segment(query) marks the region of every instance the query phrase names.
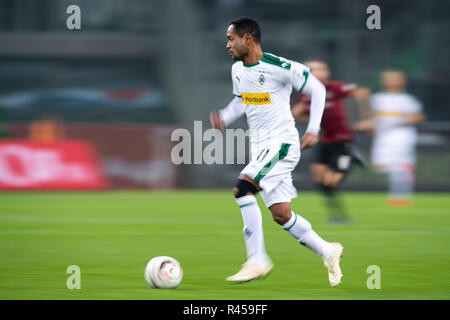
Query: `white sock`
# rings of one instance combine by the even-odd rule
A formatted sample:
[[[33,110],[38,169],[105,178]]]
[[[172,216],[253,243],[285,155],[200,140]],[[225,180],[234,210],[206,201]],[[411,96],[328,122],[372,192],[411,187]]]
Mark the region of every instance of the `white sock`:
[[[301,244],[306,246],[319,255],[324,259],[328,258],[332,253],[333,248],[330,243],[322,239],[312,228],[311,224],[307,220],[291,211],[292,215],[289,221],[285,223],[282,227]]]
[[[390,198],[395,199],[404,199],[406,200],[411,199],[414,187],[414,170],[406,166],[400,165],[396,165],[391,167],[388,171],[389,181],[389,194]]]
[[[268,257],[265,249],[262,225],[262,218],[260,209],[257,203],[256,197],[252,195],[247,195],[242,197],[237,198],[236,201],[241,210],[244,224],[244,228],[243,230],[246,244],[247,254],[247,259],[257,264],[260,264],[268,260]]]

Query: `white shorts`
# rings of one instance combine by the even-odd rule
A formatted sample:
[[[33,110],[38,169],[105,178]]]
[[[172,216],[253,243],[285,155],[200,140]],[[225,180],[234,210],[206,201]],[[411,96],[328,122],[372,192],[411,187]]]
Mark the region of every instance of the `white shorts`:
[[[262,190],[260,194],[267,207],[276,203],[287,202],[291,202],[291,199],[297,197],[297,191],[292,182],[292,172],[300,160],[300,151],[299,144],[275,143],[269,147],[260,149],[255,155],[257,156],[241,171],[241,174],[246,175],[258,183]]]
[[[372,164],[375,166],[390,166],[402,164],[406,164],[415,165],[415,159],[416,135],[409,132],[399,132],[395,134],[381,134],[375,136],[372,148]]]

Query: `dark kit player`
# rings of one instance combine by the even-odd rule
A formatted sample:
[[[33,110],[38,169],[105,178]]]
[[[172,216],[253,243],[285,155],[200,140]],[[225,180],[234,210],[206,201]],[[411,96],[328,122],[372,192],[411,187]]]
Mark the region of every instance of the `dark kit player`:
[[[330,80],[330,72],[327,64],[320,60],[311,60],[304,63],[311,68],[311,73],[326,86],[326,102],[322,120],[320,142],[317,147],[317,155],[311,166],[312,178],[317,184],[325,196],[326,202],[330,215],[330,222],[341,223],[348,221],[348,216],[343,206],[336,195],[337,188],[349,172],[354,163],[362,164],[361,158],[352,145],[354,134],[349,124],[344,98],[351,97],[357,101],[359,117],[362,120],[368,117],[370,112],[369,101],[370,93],[369,89],[337,81]],[[310,97],[302,94],[298,94],[292,97],[291,110],[295,119],[300,122],[306,122],[309,116]]]

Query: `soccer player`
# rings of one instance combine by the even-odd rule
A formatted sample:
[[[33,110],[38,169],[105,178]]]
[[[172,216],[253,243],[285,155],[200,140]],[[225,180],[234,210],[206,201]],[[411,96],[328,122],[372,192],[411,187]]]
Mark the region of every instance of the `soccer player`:
[[[417,138],[417,132],[415,125],[420,122],[424,121],[425,117],[422,111],[422,105],[416,98],[405,92],[406,88],[407,82],[404,72],[397,70],[388,70],[381,73],[381,84],[383,88],[383,92],[372,95],[371,104],[375,116],[374,121],[374,136],[372,148],[372,163],[375,169],[382,173],[387,173],[389,182],[389,195],[388,204],[394,206],[410,206],[415,178],[415,149]]]
[[[327,64],[321,60],[311,60],[304,63],[310,68],[313,75],[324,84],[327,92],[325,107],[321,124],[322,130],[316,158],[311,165],[312,179],[319,187],[324,196],[329,213],[331,223],[348,223],[348,214],[339,199],[336,191],[355,163],[362,165],[363,161],[359,153],[352,144],[354,133],[350,125],[344,100],[347,96],[354,98],[357,102],[359,118],[364,121],[370,114],[369,100],[370,96],[370,90],[353,84],[349,84],[329,79],[331,74]],[[307,122],[311,100],[309,96],[300,93],[293,96],[291,110],[295,119],[301,122]]]
[[[297,62],[276,56],[262,51],[260,42],[261,34],[259,25],[254,19],[245,17],[233,20],[229,25],[226,36],[228,40],[226,47],[234,62],[231,73],[234,97],[226,108],[210,113],[212,127],[222,129],[245,113],[249,125],[251,148],[251,161],[241,172],[233,192],[242,214],[244,225],[243,231],[247,250],[247,261],[239,272],[226,279],[232,282],[243,282],[266,276],[273,269],[273,264],[265,249],[261,213],[255,195],[259,192],[265,204],[271,212],[274,220],[301,244],[306,246],[322,258],[328,270],[328,276],[331,286],[337,286],[341,281],[342,275],[339,263],[344,248],[341,244],[327,242],[318,235],[307,220],[292,211],[290,202],[297,194],[291,175],[300,158],[300,150],[314,146],[318,140],[318,134],[325,101],[325,87],[310,72],[309,68]],[[293,88],[311,95],[312,99],[309,125],[301,141],[290,109],[290,95]]]

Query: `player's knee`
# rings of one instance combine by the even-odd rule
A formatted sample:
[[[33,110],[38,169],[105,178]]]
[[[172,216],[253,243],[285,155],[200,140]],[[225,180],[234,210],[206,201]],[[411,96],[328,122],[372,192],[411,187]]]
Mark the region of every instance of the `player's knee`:
[[[289,220],[291,218],[288,218],[286,214],[272,214],[273,219],[277,224],[282,225],[286,224]]]
[[[335,186],[334,181],[329,178],[325,178],[324,180],[323,178],[322,184],[327,187],[334,188]]]
[[[311,168],[311,176],[313,181],[317,183],[321,183],[323,181],[326,170],[327,169],[320,165],[312,165]]]
[[[275,222],[280,225],[284,225],[286,223],[290,220],[292,214],[290,208],[286,208],[283,206],[277,206],[275,205],[270,207],[271,213],[272,213],[272,217]]]
[[[313,182],[318,183],[322,183],[322,180],[324,180],[320,177],[314,174],[312,174],[311,178]]]
[[[323,180],[322,183],[326,186],[334,188],[335,187],[338,185],[342,178],[343,174],[339,173],[330,172],[325,175]]]
[[[321,176],[318,172],[312,171],[311,173],[311,177],[314,182],[317,183],[321,183],[322,181],[322,174]]]
[[[250,182],[245,180],[239,179],[236,185],[233,189],[233,191],[235,198],[239,198],[248,195],[254,195],[259,192],[258,191],[256,187],[251,183]]]

